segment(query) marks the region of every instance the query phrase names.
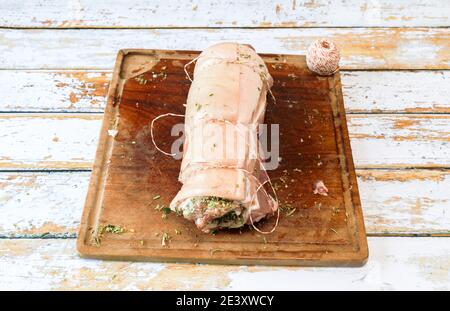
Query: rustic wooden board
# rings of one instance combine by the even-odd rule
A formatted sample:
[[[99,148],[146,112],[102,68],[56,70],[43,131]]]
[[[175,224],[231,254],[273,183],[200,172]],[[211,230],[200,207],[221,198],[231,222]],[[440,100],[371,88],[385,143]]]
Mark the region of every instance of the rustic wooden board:
[[[368,239],[371,254],[366,265],[359,268],[342,268],[268,267],[180,264],[142,263],[117,261],[107,261],[80,259],[76,253],[74,240],[53,239],[47,240],[10,240],[4,239],[0,240],[0,290],[235,290],[239,291],[250,290],[450,290],[450,247],[449,238],[404,238],[378,237]]]
[[[324,37],[336,42],[340,49],[342,58],[340,63],[341,69],[450,69],[450,29],[446,28],[314,28],[278,29],[237,29],[68,29],[63,31],[28,29],[0,29],[0,69],[112,69],[117,50],[124,47],[150,48],[155,45],[165,49],[182,49],[203,50],[213,43],[226,41],[247,42],[263,53],[304,54],[307,48],[313,40]],[[45,49],[45,57],[41,54]]]
[[[12,0],[3,0],[1,6],[0,27],[74,28],[105,27],[110,28],[149,27],[153,28],[176,27],[311,27],[319,26],[326,27],[359,27],[363,26],[390,27],[414,27],[421,26],[436,27],[449,25],[448,13],[450,9],[449,2],[440,0],[379,0],[375,1],[359,0],[339,0],[335,1],[319,0],[279,0],[275,1],[233,0],[229,1],[211,0],[180,1],[174,0],[127,0],[126,4],[122,1],[98,1],[80,0],[76,1],[46,0],[28,0],[26,3]]]
[[[12,114],[0,114],[0,125],[3,135],[0,141],[0,149],[2,153],[0,157],[0,169],[6,170],[41,169],[49,170],[60,169],[68,169],[81,170],[91,169],[95,153],[102,116],[101,114],[76,114],[54,113],[48,114],[22,113]],[[347,120],[351,141],[351,145],[354,152],[354,161],[357,168],[450,168],[450,134],[449,130],[450,114],[348,114]],[[381,150],[384,152],[373,152],[373,150]],[[32,145],[33,153],[29,152]]]
[[[430,71],[341,71],[341,77],[346,113],[450,113],[450,71]],[[3,86],[2,95],[0,99],[0,112],[103,112],[105,107],[108,84],[111,77],[111,71],[87,70],[1,70],[0,75],[0,82]]]
[[[450,208],[450,198],[447,191],[450,187],[450,170],[425,170],[403,169],[399,170],[384,169],[380,170],[356,170],[358,183],[363,209],[367,235],[381,236],[386,235],[408,236],[413,235],[450,236],[450,217],[446,216]],[[91,173],[87,171],[83,172],[75,171],[69,172],[0,172],[0,194],[1,212],[4,217],[0,217],[0,237],[4,238],[69,237],[75,237],[79,227],[82,209]]]
[[[346,123],[339,74],[327,78],[314,75],[307,69],[304,56],[263,54],[275,82],[272,91],[278,102],[267,107],[266,124],[280,124],[280,166],[269,174],[280,187],[278,194],[280,201],[292,203],[297,211],[289,216],[281,216],[277,231],[265,238],[250,227],[237,231],[223,231],[215,235],[200,233],[193,223],[172,215],[165,219],[161,217],[161,212],[154,209],[155,203],[167,205],[181,187],[177,181],[180,162],[158,153],[151,142],[149,122],[158,115],[167,112],[184,113],[184,105],[190,85],[182,66],[196,56],[198,52],[149,50],[126,50],[119,52],[109,94],[90,185],[83,214],[78,241],[79,252],[85,256],[101,258],[122,258],[139,260],[201,262],[233,264],[318,265],[361,265],[367,260],[368,250]],[[161,142],[160,147],[167,148],[173,140],[169,128],[180,120],[161,121],[166,127],[155,128],[155,139]],[[108,224],[118,225],[129,229],[124,235],[103,234],[99,243],[99,227]],[[322,178],[330,190],[330,196],[320,198],[312,193],[313,183]],[[262,222],[260,229],[266,231],[273,227],[275,218]],[[169,243],[162,243],[160,238],[169,232],[172,237]],[[118,129],[118,134],[114,138],[108,135],[108,129]],[[290,98],[301,100],[301,104],[291,105]],[[161,199],[151,202],[156,195],[161,195]],[[183,233],[175,235],[175,230]]]

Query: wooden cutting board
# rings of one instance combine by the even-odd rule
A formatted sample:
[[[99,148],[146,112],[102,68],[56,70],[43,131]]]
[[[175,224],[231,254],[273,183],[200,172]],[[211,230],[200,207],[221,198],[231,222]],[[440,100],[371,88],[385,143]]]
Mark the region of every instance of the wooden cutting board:
[[[278,227],[273,234],[262,235],[250,227],[211,234],[201,233],[193,223],[173,213],[166,215],[161,207],[168,205],[181,186],[177,179],[180,162],[157,151],[150,140],[150,123],[155,116],[169,112],[183,114],[190,83],[184,72],[184,65],[199,54],[194,51],[135,50],[121,50],[118,55],[111,84],[97,151],[77,243],[81,256],[109,259],[232,264],[297,265],[306,266],[358,266],[364,264],[368,256],[367,242],[346,122],[339,72],[330,77],[321,77],[307,70],[304,56],[261,54],[264,59],[275,82],[272,89],[276,104],[269,96],[265,123],[280,123],[280,167],[268,173],[278,189],[277,193],[282,205],[290,208],[282,213]],[[164,118],[155,126],[155,137],[162,149],[168,150],[175,139],[170,132],[172,125],[182,122],[180,118]],[[313,184],[320,178],[329,189],[329,196],[313,195]],[[275,221],[274,217],[257,224],[260,229],[266,231],[271,229]],[[191,75],[194,65],[188,69]]]

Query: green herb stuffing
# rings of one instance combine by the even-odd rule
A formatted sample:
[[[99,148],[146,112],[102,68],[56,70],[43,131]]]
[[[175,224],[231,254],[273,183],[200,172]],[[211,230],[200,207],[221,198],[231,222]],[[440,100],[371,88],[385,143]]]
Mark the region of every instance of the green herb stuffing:
[[[244,219],[242,215],[238,215],[233,211],[230,212],[220,217],[213,220],[213,222],[218,224],[220,226],[221,224],[232,223],[244,223]]]
[[[203,197],[199,199],[200,201],[200,203],[202,203],[206,205],[208,209],[211,208],[221,207],[226,208],[232,208],[235,203],[233,200],[226,199],[218,197],[210,196],[208,197]]]

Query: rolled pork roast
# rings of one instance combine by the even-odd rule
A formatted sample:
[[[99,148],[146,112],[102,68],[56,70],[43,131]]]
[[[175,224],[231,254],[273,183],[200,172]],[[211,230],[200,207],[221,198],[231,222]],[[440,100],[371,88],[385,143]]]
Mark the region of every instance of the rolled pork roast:
[[[278,208],[278,202],[264,189],[263,184],[267,175],[261,166],[258,136],[258,126],[263,122],[266,106],[266,96],[272,85],[273,81],[264,62],[251,46],[235,43],[221,43],[212,46],[202,52],[197,59],[186,105],[183,157],[179,177],[182,187],[170,204],[172,210],[195,222],[196,226],[206,233],[214,229],[235,228],[254,223],[276,212]]]

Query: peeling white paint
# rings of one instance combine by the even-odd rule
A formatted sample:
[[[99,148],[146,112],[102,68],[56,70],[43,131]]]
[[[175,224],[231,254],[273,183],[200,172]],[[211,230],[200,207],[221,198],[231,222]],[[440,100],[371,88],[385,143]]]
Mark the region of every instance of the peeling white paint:
[[[0,173],[0,210],[2,217],[0,217],[0,236],[10,236],[27,234],[60,233],[69,233],[73,234],[77,232],[89,180],[90,172],[58,173],[41,173],[26,172],[22,173]]]
[[[273,269],[269,268],[254,272],[231,272],[229,275],[232,281],[228,289],[237,290],[344,290],[450,290],[450,273],[448,269],[450,264],[450,247],[449,238],[369,238],[369,261],[364,267],[358,268],[295,268],[285,269],[281,268]],[[417,265],[417,260],[422,261],[426,260],[429,265],[423,266]],[[439,267],[442,263],[441,258],[446,261],[444,269]]]
[[[450,247],[449,238],[385,238],[369,238],[370,261],[364,266],[357,268],[320,268],[232,266],[152,263],[91,260],[79,258],[75,252],[75,240],[0,240],[0,290],[52,290],[56,289],[73,290],[95,289],[99,290],[138,289],[190,290],[197,289],[258,290],[439,290],[450,290],[449,266],[450,262]],[[199,277],[185,277],[193,274]]]
[[[14,111],[25,111],[29,112],[38,111],[76,111],[83,112],[87,111],[98,112],[102,112],[104,108],[107,85],[111,76],[111,72],[69,71],[30,71],[12,70],[10,71],[0,71],[0,82],[2,86],[2,96],[0,100],[0,110],[5,112]],[[93,83],[98,80],[98,83]]]
[[[77,0],[78,1],[36,0],[24,2],[4,1],[0,25],[4,27],[44,27],[57,28],[80,27],[262,27],[271,27],[275,26],[288,27],[316,26],[341,27],[361,26],[396,27],[429,26],[427,27],[449,26],[448,13],[450,7],[446,1],[430,0],[425,2],[418,0],[381,0],[373,1],[351,0],[328,1],[324,0],[298,0],[294,3],[290,0],[279,0],[275,3],[271,2],[243,1],[236,0],[224,2],[199,0],[182,2],[174,0],[159,1],[139,0],[128,0],[125,7],[122,2]]]
[[[419,29],[415,28],[305,28],[283,29],[220,29],[91,29],[87,30],[69,29],[64,31],[46,30],[32,30],[0,29],[0,59],[1,69],[112,69],[119,49],[130,48],[202,50],[216,42],[235,41],[252,44],[259,53],[272,53],[305,54],[306,49],[313,40],[323,37],[335,41],[341,50],[340,68],[345,69],[450,69],[450,59],[445,51],[449,49],[450,33],[444,28]],[[397,48],[414,50],[415,55],[421,55],[419,60],[413,62],[403,56]],[[444,51],[439,55],[425,53],[431,49]],[[45,58],[41,55],[45,49]],[[376,49],[369,49],[373,45]]]
[[[62,114],[48,115],[22,114],[15,115],[0,115],[0,166],[4,168],[16,167],[17,168],[30,167],[47,168],[90,168],[95,152],[101,123],[102,115],[66,115]]]

